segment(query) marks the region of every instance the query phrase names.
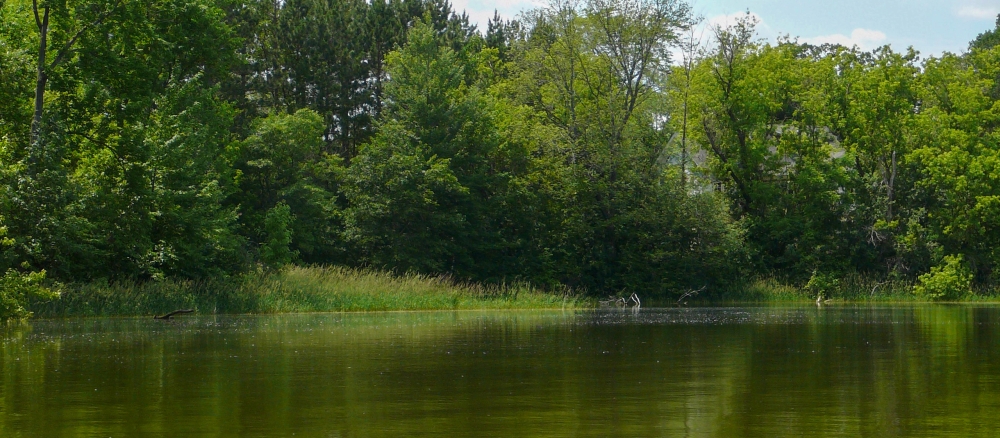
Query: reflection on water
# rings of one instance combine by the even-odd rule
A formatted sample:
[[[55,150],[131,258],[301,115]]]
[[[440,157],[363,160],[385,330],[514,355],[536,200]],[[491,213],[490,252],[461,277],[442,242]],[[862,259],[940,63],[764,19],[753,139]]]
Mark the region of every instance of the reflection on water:
[[[0,436],[442,436],[995,436],[1000,400],[1000,307],[978,306],[675,309],[595,312],[447,312],[186,318],[174,323],[140,319],[102,319],[43,321],[3,329],[0,360]]]

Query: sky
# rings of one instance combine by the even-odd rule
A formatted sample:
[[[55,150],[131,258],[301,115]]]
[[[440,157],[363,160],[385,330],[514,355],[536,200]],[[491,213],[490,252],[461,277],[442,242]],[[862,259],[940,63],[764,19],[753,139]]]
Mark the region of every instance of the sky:
[[[760,37],[773,41],[779,36],[798,37],[800,41],[814,43],[838,43],[868,50],[887,44],[902,52],[912,45],[923,57],[938,56],[945,51],[960,53],[966,50],[969,42],[979,34],[994,27],[997,16],[1000,12],[1000,0],[689,0],[695,13],[704,19],[703,23],[716,24],[731,22],[735,17],[748,11],[760,20],[758,31]],[[505,18],[513,18],[519,12],[543,5],[546,1],[528,0],[451,0],[456,10],[465,10],[483,32],[495,9]]]

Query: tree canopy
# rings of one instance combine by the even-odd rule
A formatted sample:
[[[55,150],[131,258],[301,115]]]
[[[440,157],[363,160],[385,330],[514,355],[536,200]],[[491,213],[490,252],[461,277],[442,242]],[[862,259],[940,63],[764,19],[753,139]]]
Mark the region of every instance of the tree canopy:
[[[558,0],[510,19],[497,15],[480,31],[446,0],[98,0],[4,0],[0,6],[0,269],[12,281],[57,281],[197,279],[295,263],[365,266],[490,282],[528,282],[545,287],[570,287],[600,295],[630,290],[667,297],[705,286],[722,292],[743,278],[767,275],[803,285],[817,275],[859,274],[878,279],[906,279],[929,284],[948,273],[979,288],[994,288],[1000,278],[1000,134],[1000,56],[996,29],[983,32],[964,53],[921,59],[918,52],[808,45],[787,37],[771,43],[758,39],[751,15],[696,42],[690,5],[680,0]]]

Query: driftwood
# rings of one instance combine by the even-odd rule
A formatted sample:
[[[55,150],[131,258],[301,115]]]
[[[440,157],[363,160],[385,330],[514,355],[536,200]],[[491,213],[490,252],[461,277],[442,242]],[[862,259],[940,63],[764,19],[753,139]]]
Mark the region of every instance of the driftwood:
[[[872,290],[870,296],[874,297],[876,290],[880,287],[890,282],[887,281],[885,282],[881,282],[875,285]]]
[[[629,297],[610,297],[606,300],[599,301],[599,304],[603,307],[611,307],[613,306],[621,308],[625,308],[630,306],[635,309],[641,308],[641,301],[636,293],[632,293]]]
[[[641,307],[641,303],[639,298],[637,294],[633,293],[632,293],[628,300],[627,304],[631,303],[635,309]]]
[[[829,304],[833,302],[833,299],[825,299],[825,297],[823,293],[819,293],[816,300],[816,305],[821,307],[824,304]]]
[[[703,287],[697,290],[690,289],[686,292],[678,299],[676,304],[679,306],[687,304],[685,300],[693,296],[694,296],[703,291],[706,290],[707,286],[703,286]]]
[[[166,320],[170,320],[173,316],[181,314],[187,314],[192,313],[196,310],[192,309],[184,309],[180,310],[176,310],[166,314],[162,316],[154,316],[153,319]]]

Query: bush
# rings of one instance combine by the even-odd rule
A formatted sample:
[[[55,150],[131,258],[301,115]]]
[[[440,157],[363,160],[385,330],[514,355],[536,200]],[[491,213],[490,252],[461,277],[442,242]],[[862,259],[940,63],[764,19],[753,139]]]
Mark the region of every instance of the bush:
[[[10,269],[0,279],[0,320],[29,318],[33,314],[25,308],[28,300],[49,301],[59,297],[58,286],[51,288],[45,285],[46,272],[44,270],[39,272],[23,273]]]
[[[284,203],[280,203],[267,212],[265,219],[265,228],[266,240],[262,246],[260,252],[261,261],[267,268],[277,269],[289,264],[293,261],[295,254],[290,248],[292,240],[292,233],[289,228],[293,219],[289,206]]]
[[[921,275],[918,280],[918,284],[914,287],[914,291],[917,295],[935,300],[954,300],[971,293],[972,273],[965,265],[962,255],[945,256],[942,262],[932,268],[931,272]]]
[[[822,273],[818,271],[814,271],[809,280],[803,289],[808,293],[812,295],[829,298],[840,288],[839,280],[832,275],[826,273]]]

